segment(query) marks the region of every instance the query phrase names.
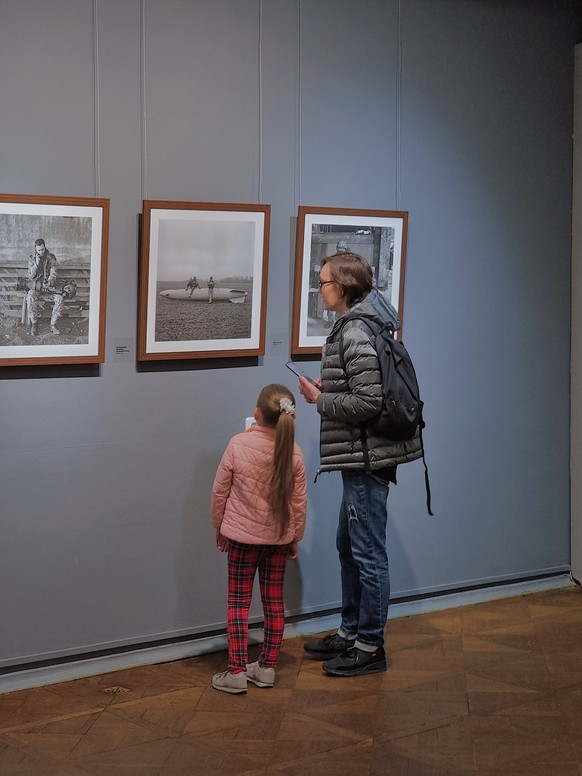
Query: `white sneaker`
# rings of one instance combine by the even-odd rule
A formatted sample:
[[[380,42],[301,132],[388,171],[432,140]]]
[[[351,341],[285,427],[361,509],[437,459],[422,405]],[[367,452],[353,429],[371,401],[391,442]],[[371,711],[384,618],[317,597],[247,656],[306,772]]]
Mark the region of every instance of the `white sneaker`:
[[[261,667],[257,662],[247,664],[246,671],[247,679],[259,687],[273,687],[275,679],[275,669],[271,668]]]
[[[237,674],[231,674],[228,670],[223,672],[215,674],[212,678],[212,686],[214,689],[234,694],[239,694],[247,692],[247,678],[244,672],[241,672]]]

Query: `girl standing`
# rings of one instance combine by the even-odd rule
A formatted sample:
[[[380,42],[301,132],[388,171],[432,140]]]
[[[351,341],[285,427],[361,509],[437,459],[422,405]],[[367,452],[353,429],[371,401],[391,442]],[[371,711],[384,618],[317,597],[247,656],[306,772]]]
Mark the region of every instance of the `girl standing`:
[[[260,687],[272,687],[284,629],[283,583],[287,559],[297,557],[297,543],[304,535],[307,495],[306,474],[301,450],[294,441],[295,401],[292,393],[284,385],[270,384],[260,391],[254,415],[257,424],[231,438],[218,468],[212,489],[211,508],[212,523],[216,530],[216,548],[228,552],[228,589],[227,630],[229,661],[227,670],[212,677],[212,685],[215,689],[231,693],[246,693],[247,679]],[[248,615],[257,568],[264,616],[264,642],[257,662],[247,664]]]

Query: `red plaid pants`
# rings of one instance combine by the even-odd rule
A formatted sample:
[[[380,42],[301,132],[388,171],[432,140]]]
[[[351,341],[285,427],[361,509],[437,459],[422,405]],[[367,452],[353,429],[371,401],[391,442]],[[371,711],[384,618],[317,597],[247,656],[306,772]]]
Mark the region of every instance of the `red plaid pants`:
[[[229,671],[234,674],[245,670],[248,659],[248,614],[251,603],[254,580],[258,569],[260,590],[264,616],[264,640],[258,662],[263,667],[276,667],[283,636],[284,626],[284,608],[283,587],[285,570],[288,557],[288,545],[251,545],[229,540],[228,551],[228,592],[227,629],[229,660]]]

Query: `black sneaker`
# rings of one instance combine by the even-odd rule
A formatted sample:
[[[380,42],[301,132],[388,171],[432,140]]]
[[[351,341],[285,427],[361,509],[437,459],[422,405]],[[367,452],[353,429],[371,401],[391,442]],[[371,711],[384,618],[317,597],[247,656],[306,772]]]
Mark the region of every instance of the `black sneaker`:
[[[336,657],[354,646],[355,642],[355,637],[352,639],[346,639],[336,633],[330,634],[316,641],[306,642],[303,646],[308,655],[314,659],[323,660],[327,660]]]
[[[323,668],[325,672],[333,676],[357,676],[386,671],[387,667],[386,655],[384,648],[380,646],[373,652],[368,652],[355,647],[349,649],[338,656],[323,663]]]

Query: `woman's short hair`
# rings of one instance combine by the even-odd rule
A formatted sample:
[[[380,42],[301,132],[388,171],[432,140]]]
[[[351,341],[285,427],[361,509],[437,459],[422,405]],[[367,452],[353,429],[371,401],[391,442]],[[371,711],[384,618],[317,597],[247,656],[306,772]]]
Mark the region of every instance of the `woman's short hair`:
[[[360,255],[349,252],[340,252],[323,259],[322,265],[329,265],[332,280],[342,287],[348,309],[364,299],[373,289],[373,274],[370,264]]]

